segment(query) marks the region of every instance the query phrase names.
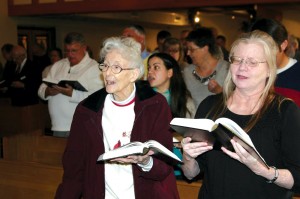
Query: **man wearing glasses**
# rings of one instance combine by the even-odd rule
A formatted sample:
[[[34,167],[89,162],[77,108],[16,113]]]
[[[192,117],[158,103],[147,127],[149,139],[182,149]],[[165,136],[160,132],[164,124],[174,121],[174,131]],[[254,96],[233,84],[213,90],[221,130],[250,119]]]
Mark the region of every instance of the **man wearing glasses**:
[[[64,40],[64,46],[65,58],[55,63],[52,67],[46,79],[54,82],[58,82],[62,80],[76,80],[88,91],[83,91],[77,90],[67,84],[63,85],[47,85],[44,83],[41,84],[38,92],[39,96],[44,100],[48,100],[48,107],[51,119],[53,135],[59,137],[68,137],[72,119],[77,104],[89,95],[103,87],[103,81],[98,68],[98,64],[95,60],[90,58],[86,50],[87,46],[84,38],[82,34],[74,32],[67,34]]]

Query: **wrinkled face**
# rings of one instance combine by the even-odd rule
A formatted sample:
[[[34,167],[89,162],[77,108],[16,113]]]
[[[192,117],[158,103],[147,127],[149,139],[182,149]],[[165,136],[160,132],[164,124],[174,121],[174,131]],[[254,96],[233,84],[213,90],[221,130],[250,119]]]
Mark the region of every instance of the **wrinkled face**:
[[[64,52],[65,50],[65,55],[68,59],[71,65],[72,66],[77,64],[84,58],[86,50],[86,45],[83,45],[79,43],[74,42],[71,44],[66,44],[65,47]]]
[[[245,91],[259,92],[265,87],[266,81],[269,75],[269,70],[268,65],[266,62],[265,54],[262,46],[258,44],[254,43],[247,44],[245,43],[240,43],[235,47],[233,51],[233,55],[241,60],[240,63],[235,63],[237,64],[231,63],[230,66],[230,71],[232,76],[232,80],[235,84],[237,89]]]
[[[177,61],[179,61],[180,55],[180,45],[178,44],[173,44],[175,45],[170,45],[166,51],[164,52],[169,54]]]
[[[157,88],[158,92],[162,93],[168,89],[169,89],[170,81],[170,80],[173,75],[173,70],[171,69],[167,69],[162,60],[163,59],[161,59],[157,57],[152,57],[152,58],[148,60],[148,80],[151,86],[152,87]]]
[[[123,58],[119,52],[115,50],[113,50],[107,54],[103,63],[109,66],[107,70],[108,71],[103,72],[104,82],[106,87],[106,91],[109,93],[113,94],[115,100],[121,101],[125,100],[129,97],[133,90],[134,84],[138,76],[138,70],[137,68],[133,70],[122,70],[120,73],[116,74],[111,70],[111,66],[116,65],[124,69],[132,68],[132,66],[130,66],[128,61],[124,58]]]

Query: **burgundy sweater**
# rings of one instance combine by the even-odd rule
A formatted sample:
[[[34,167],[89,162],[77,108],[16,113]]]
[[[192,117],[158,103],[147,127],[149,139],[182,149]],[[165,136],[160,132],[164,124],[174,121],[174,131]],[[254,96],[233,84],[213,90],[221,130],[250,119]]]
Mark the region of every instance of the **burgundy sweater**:
[[[97,162],[98,156],[104,152],[103,134],[102,125],[102,114],[104,102],[107,93],[104,88],[91,95],[78,105],[73,120],[70,134],[64,154],[63,161],[64,172],[62,181],[57,190],[55,199],[79,199],[81,196],[85,199],[105,199],[105,187],[104,162]],[[172,135],[169,125],[171,118],[171,113],[168,105],[164,97],[151,89],[146,82],[142,81],[136,84],[135,119],[131,136],[131,141],[146,141],[152,139],[158,141],[172,151]],[[163,157],[153,156],[154,163],[152,169],[148,172],[143,172],[139,166],[133,163],[133,174],[135,195],[136,199],[154,199],[177,199],[179,196],[176,185],[176,180],[173,171],[172,165],[160,159]]]

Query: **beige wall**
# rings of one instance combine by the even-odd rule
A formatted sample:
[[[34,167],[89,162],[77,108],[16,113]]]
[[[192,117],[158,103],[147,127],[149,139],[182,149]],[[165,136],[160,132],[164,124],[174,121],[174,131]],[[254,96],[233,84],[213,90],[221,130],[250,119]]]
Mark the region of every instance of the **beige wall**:
[[[0,33],[0,46],[1,48],[4,43],[9,43],[16,44],[17,40],[17,28],[14,21],[11,18],[7,17],[7,1],[5,0],[1,0],[0,3],[0,28],[1,26]],[[4,61],[2,55],[0,55],[0,62],[3,63]]]
[[[136,22],[130,22],[117,20],[111,21],[113,20],[75,20],[49,17],[45,18],[37,17],[7,17],[7,2],[2,0],[0,2],[0,25],[1,29],[0,46],[8,42],[16,44],[17,40],[17,26],[46,27],[56,27],[56,43],[58,47],[63,48],[63,39],[66,33],[72,31],[77,31],[84,34],[88,43],[93,51],[96,59],[98,58],[99,49],[104,38],[111,36],[116,36],[120,34],[125,26]],[[241,23],[246,18],[238,18],[233,21],[229,15],[209,14],[201,17],[201,25],[209,27],[215,27],[219,34],[224,34],[227,38],[227,48],[229,49],[232,41],[238,36]],[[145,27],[147,34],[147,47],[152,50],[156,47],[156,35],[159,30],[165,29],[171,32],[173,36],[178,37],[181,30],[191,28],[184,26],[184,27],[165,25],[141,24]],[[297,12],[288,12],[283,14],[283,22],[287,29],[296,36],[300,37],[300,28],[299,15]],[[3,64],[3,58],[1,54],[0,60]]]

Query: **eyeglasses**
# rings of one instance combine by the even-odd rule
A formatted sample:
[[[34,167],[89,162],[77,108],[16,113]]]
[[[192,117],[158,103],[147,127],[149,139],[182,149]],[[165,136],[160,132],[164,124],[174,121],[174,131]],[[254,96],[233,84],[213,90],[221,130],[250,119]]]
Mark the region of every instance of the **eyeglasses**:
[[[100,64],[99,63],[99,68],[102,72],[106,72],[110,66],[112,71],[114,74],[119,74],[121,71],[126,70],[133,70],[136,68],[123,68],[120,66],[115,64],[115,65],[108,66],[110,65],[104,63]]]
[[[187,48],[187,51],[190,51],[192,53],[198,49],[200,49],[200,47],[195,47],[197,48]]]
[[[268,61],[258,61],[252,58],[241,58],[236,56],[232,56],[229,58],[229,62],[234,65],[242,65],[240,64],[245,63],[245,65],[252,68],[257,66],[260,63],[265,63]]]

